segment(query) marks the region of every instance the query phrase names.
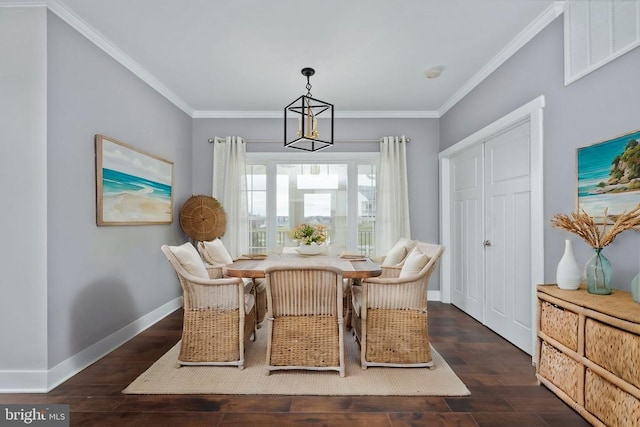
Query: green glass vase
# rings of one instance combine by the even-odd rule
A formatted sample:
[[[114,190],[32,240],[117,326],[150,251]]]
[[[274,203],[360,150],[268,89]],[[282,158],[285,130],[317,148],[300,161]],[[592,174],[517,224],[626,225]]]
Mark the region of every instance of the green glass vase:
[[[610,262],[602,253],[602,248],[595,248],[595,253],[586,264],[585,269],[585,273],[587,284],[587,289],[589,293],[601,295],[606,295],[611,294],[611,288],[612,268]]]
[[[631,292],[633,301],[639,304],[640,304],[640,274],[639,274],[634,277],[634,278],[631,283]]]

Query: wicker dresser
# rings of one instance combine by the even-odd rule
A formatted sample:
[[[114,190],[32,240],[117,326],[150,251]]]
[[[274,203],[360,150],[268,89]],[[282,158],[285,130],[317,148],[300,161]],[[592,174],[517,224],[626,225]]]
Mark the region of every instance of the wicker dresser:
[[[576,291],[561,290],[555,285],[541,285],[537,287],[538,305],[537,379],[594,425],[599,426],[640,426],[640,305],[633,302],[630,293],[616,290],[609,296],[591,295],[584,288]]]

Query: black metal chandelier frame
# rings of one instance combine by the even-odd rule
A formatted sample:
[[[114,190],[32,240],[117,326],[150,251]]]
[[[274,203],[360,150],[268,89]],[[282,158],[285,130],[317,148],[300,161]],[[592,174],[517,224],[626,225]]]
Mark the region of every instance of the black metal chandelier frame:
[[[313,98],[311,91],[310,77],[315,74],[315,70],[307,67],[302,69],[301,73],[307,77],[307,94],[299,97],[284,108],[284,135],[285,139],[284,146],[301,150],[314,152],[332,146],[334,139],[334,108],[333,104]],[[296,117],[298,120],[298,125],[296,133],[292,132],[288,122]],[[323,117],[330,116],[330,121],[324,120],[318,121],[319,116],[325,113]],[[321,136],[328,135],[328,139],[321,139]],[[320,125],[322,124],[322,132],[320,132]]]

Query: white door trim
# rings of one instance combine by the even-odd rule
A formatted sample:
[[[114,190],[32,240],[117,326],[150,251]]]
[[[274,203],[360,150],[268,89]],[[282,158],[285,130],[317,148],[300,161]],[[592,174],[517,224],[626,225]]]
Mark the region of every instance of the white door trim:
[[[451,189],[450,174],[450,159],[461,151],[478,144],[482,143],[490,137],[524,119],[530,119],[530,129],[531,153],[530,161],[531,173],[531,282],[532,305],[536,302],[536,285],[544,283],[544,214],[543,181],[543,109],[545,105],[545,96],[540,96],[439,153],[440,173],[440,240],[445,249],[442,255],[440,273],[441,301],[445,303],[451,303],[451,270],[452,266],[450,255],[446,248],[451,246],[451,232],[450,228],[451,208],[450,193]],[[532,309],[532,343],[534,343],[537,332],[536,316],[537,311],[535,305]]]

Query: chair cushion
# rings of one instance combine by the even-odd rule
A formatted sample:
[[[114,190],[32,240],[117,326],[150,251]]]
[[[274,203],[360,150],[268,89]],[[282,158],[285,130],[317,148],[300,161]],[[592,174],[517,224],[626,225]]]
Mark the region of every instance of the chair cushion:
[[[352,303],[353,309],[355,313],[358,317],[361,317],[362,297],[362,287],[360,286],[353,286],[352,289]]]
[[[404,260],[408,252],[413,248],[413,243],[410,239],[406,238],[401,238],[386,255],[382,263],[382,266],[391,266],[396,265],[400,263]]]
[[[220,239],[214,239],[216,240],[202,242],[204,247],[204,253],[202,254],[206,261],[214,265],[229,264],[233,262],[233,259],[225,247]]]
[[[201,278],[208,279],[209,275],[201,258],[194,246],[189,242],[179,246],[169,246],[169,248],[183,268],[192,275]]]
[[[244,285],[244,291],[245,295],[251,293],[252,289],[253,291],[254,284],[253,280],[248,278],[242,278]]]
[[[245,294],[244,296],[245,310],[245,314],[249,313],[253,308],[255,304],[255,299],[253,294]]]
[[[400,272],[399,277],[400,278],[416,275],[426,266],[430,259],[426,254],[421,251],[419,247],[414,247],[404,262],[404,264]]]
[[[266,289],[266,279],[260,278],[256,278],[258,279],[254,279],[257,293],[260,293],[265,291]]]
[[[205,264],[205,267],[208,273],[210,279],[218,279],[223,277],[223,275],[222,268],[218,266],[214,266],[209,264]]]

